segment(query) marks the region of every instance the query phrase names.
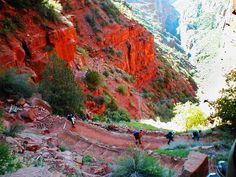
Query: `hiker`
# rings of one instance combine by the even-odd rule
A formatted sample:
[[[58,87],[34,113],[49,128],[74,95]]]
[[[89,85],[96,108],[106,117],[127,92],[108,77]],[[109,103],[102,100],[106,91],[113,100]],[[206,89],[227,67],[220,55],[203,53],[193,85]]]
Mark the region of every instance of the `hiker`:
[[[173,141],[174,141],[174,137],[175,133],[174,131],[170,131],[165,135],[168,140],[168,146],[172,140]]]
[[[71,113],[67,115],[67,119],[70,121],[71,121],[73,127],[75,128],[75,116]]]
[[[194,130],[192,133],[192,138],[195,142],[195,140],[199,141],[200,136],[201,132],[201,130]]]
[[[143,135],[143,131],[142,130],[138,131],[140,130],[135,130],[133,133],[133,134],[135,138],[136,143],[135,141],[136,145],[139,143],[141,145],[142,144],[141,139],[141,138]]]

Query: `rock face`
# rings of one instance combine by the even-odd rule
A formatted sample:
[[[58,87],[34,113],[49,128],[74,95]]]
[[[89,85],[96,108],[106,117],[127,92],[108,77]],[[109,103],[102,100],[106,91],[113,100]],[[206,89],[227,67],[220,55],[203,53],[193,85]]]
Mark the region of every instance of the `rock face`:
[[[182,174],[178,177],[200,177],[207,176],[208,172],[208,159],[207,155],[196,152],[191,152],[188,157],[187,161],[184,164],[183,170]]]
[[[154,37],[143,27],[134,23],[125,28],[121,26],[115,29],[110,33],[104,36],[104,46],[110,45],[116,47],[116,49],[122,51],[123,53],[122,57],[118,58],[120,59],[113,64],[122,69],[128,73],[134,76],[136,81],[136,85],[140,85],[144,82],[151,79],[154,74],[156,70],[155,66],[156,64],[155,60],[154,43]],[[147,69],[144,68],[149,68]]]

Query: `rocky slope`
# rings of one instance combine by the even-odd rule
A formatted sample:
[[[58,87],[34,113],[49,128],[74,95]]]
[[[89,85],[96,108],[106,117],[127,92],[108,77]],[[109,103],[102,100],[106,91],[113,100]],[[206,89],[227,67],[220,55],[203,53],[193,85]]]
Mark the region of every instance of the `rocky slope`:
[[[144,117],[153,117],[153,109],[147,106],[148,100],[144,100],[140,95],[140,91],[144,83],[148,82],[152,85],[152,80],[157,78],[168,77],[164,84],[162,84],[162,91],[154,92],[158,97],[154,99],[153,104],[159,100],[161,92],[164,99],[174,94],[168,92],[167,88],[171,87],[172,80],[178,81],[178,88],[183,88],[176,92],[180,94],[184,92],[191,97],[195,95],[193,87],[187,78],[181,74],[176,73],[178,78],[170,77],[166,74],[172,70],[169,65],[163,71],[159,72],[159,66],[165,65],[156,54],[154,45],[154,39],[153,35],[135,21],[126,19],[115,7],[111,1],[62,1],[63,11],[57,17],[56,22],[52,22],[43,16],[34,8],[26,8],[19,10],[8,3],[8,1],[1,1],[1,10],[0,19],[2,23],[0,27],[1,31],[0,44],[1,42],[0,65],[5,69],[11,67],[17,67],[20,72],[28,72],[37,83],[40,80],[43,69],[50,55],[55,52],[57,55],[65,60],[75,73],[77,81],[81,84],[85,92],[88,93],[83,85],[82,80],[88,69],[98,70],[101,73],[107,72],[111,75],[105,78],[107,86],[92,94],[99,96],[103,95],[104,90],[115,97],[120,106],[129,110],[132,117],[141,118],[135,114],[142,104]],[[126,85],[128,92],[124,95],[117,93],[116,88],[121,85]],[[104,106],[95,111],[95,113],[102,113],[104,110]],[[133,80],[127,81],[127,78],[133,78]],[[184,78],[179,82],[178,77]],[[178,97],[176,101],[181,100]]]

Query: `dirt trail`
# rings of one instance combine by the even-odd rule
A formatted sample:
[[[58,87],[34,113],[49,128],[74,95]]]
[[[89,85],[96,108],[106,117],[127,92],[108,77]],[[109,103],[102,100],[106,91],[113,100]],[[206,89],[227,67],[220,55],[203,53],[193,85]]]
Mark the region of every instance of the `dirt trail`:
[[[114,132],[98,127],[93,126],[81,121],[78,121],[75,129],[72,127],[68,121],[67,124],[67,128],[65,128],[70,130],[70,131],[78,133],[78,134],[91,140],[94,140],[103,144],[104,144],[121,148],[127,148],[135,145],[134,142],[134,138],[132,132],[131,134]],[[148,135],[144,135],[142,138],[143,148],[148,150],[152,150],[167,144],[167,139],[163,136],[156,136],[149,134]],[[174,139],[177,141],[186,139],[186,136],[178,136]]]

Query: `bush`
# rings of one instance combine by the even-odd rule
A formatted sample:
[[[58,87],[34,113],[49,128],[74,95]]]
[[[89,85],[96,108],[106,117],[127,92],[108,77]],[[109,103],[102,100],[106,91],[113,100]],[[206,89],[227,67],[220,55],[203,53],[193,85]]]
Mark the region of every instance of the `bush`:
[[[59,146],[60,151],[63,152],[67,150],[66,146],[62,144]]]
[[[79,85],[75,82],[73,73],[72,72],[67,66],[66,62],[59,58],[55,55],[55,54],[50,57],[50,61],[47,64],[44,72],[43,73],[43,79],[40,81],[39,86],[39,92],[43,94],[42,95],[45,100],[49,102],[53,109],[54,113],[60,114],[61,115],[65,115],[69,113],[69,112],[73,112],[80,113],[83,106],[83,94]]]
[[[22,164],[17,157],[14,156],[10,150],[9,146],[7,144],[1,143],[0,144],[0,165],[1,163],[0,168],[0,175],[3,175],[8,172],[13,172],[22,167]]]
[[[89,88],[89,89],[94,90],[96,90],[98,87],[102,85],[103,81],[103,76],[99,73],[96,71],[92,70],[88,70],[85,76],[85,81]]]
[[[89,165],[92,161],[93,160],[92,156],[88,155],[84,155],[86,156],[83,156],[82,162],[84,163],[82,164]]]
[[[0,97],[4,97],[8,98],[9,96],[13,96],[17,99],[21,97],[28,97],[32,96],[33,90],[34,92],[34,88],[29,82],[29,75],[25,74],[16,74],[15,70],[14,69],[10,69],[5,72],[6,73],[1,73],[0,76]]]
[[[96,33],[100,31],[101,31],[97,25],[94,17],[91,17],[91,16],[87,14],[87,15],[84,16],[85,20],[86,20],[92,29],[94,33]]]
[[[114,111],[118,110],[118,106],[116,101],[109,93],[105,92],[104,93],[104,98],[106,106],[106,108],[110,110],[110,111]]]
[[[223,122],[225,122],[229,121],[234,128],[236,125],[236,108],[235,110],[236,104],[236,91],[235,93],[236,87],[236,70],[231,70],[226,76],[226,80],[227,88],[221,90],[221,97],[219,98],[214,102],[210,103],[214,108],[215,109],[215,113],[213,116],[213,117],[217,117],[217,116],[223,119]]]
[[[116,122],[124,121],[129,122],[130,120],[130,116],[128,111],[123,109],[119,109],[116,111],[112,111],[109,109],[108,108],[105,112],[105,114],[109,120]]]
[[[197,128],[200,126],[206,126],[207,124],[207,120],[202,110],[197,105],[190,102],[186,102],[185,104],[179,104],[174,108],[175,116],[173,119],[173,121],[177,123],[178,125],[183,127],[183,129],[188,130],[192,129],[193,128]]]
[[[136,121],[132,121],[130,122],[125,122],[125,125],[129,126],[128,127],[140,130],[148,130],[153,131],[160,130],[158,128],[148,124],[142,123]]]
[[[49,20],[54,22],[58,21],[58,17],[59,13],[62,9],[62,8],[61,4],[57,1],[51,0],[15,0],[7,0],[8,3],[18,9],[22,9],[33,8],[38,11],[41,15],[45,17]]]
[[[118,21],[118,23],[122,21],[119,16],[120,14],[119,10],[118,10],[114,4],[109,0],[105,1],[103,1],[100,3],[100,7],[104,10],[109,17],[109,18],[114,19],[117,23]]]
[[[162,149],[160,148],[154,151],[157,152],[157,153],[166,155],[174,157],[179,157],[183,158],[187,157],[190,151],[191,150],[181,149]]]
[[[118,92],[124,95],[127,94],[128,90],[127,86],[123,85],[121,85],[117,87],[116,90]]]
[[[87,52],[85,51],[87,50],[82,49],[84,48],[78,47],[75,49],[85,57],[87,58],[89,56]]]
[[[170,121],[173,116],[174,116],[173,109],[174,105],[173,104],[170,100],[166,99],[162,99],[164,100],[161,100],[157,103],[154,111],[155,111],[155,115],[156,113],[159,117],[160,115],[161,121],[166,121],[164,122]]]
[[[3,135],[4,134],[7,136],[15,137],[17,133],[19,133],[24,127],[23,126],[16,123],[14,124],[13,124],[10,126],[11,127],[3,131]]]
[[[136,151],[134,151],[134,152],[127,156],[119,160],[118,161],[113,167],[112,174],[113,177],[129,177],[133,176],[152,177],[163,177],[163,176],[167,177],[172,175],[174,174],[170,174],[170,171],[165,169],[160,165],[159,161],[155,160],[157,159],[153,157],[151,157],[142,152]]]
[[[20,22],[20,20],[19,16],[12,16],[14,17],[4,19],[2,22],[3,26],[0,32],[1,35],[7,35],[9,33],[13,32],[16,28],[19,29],[24,29],[24,24]]]

